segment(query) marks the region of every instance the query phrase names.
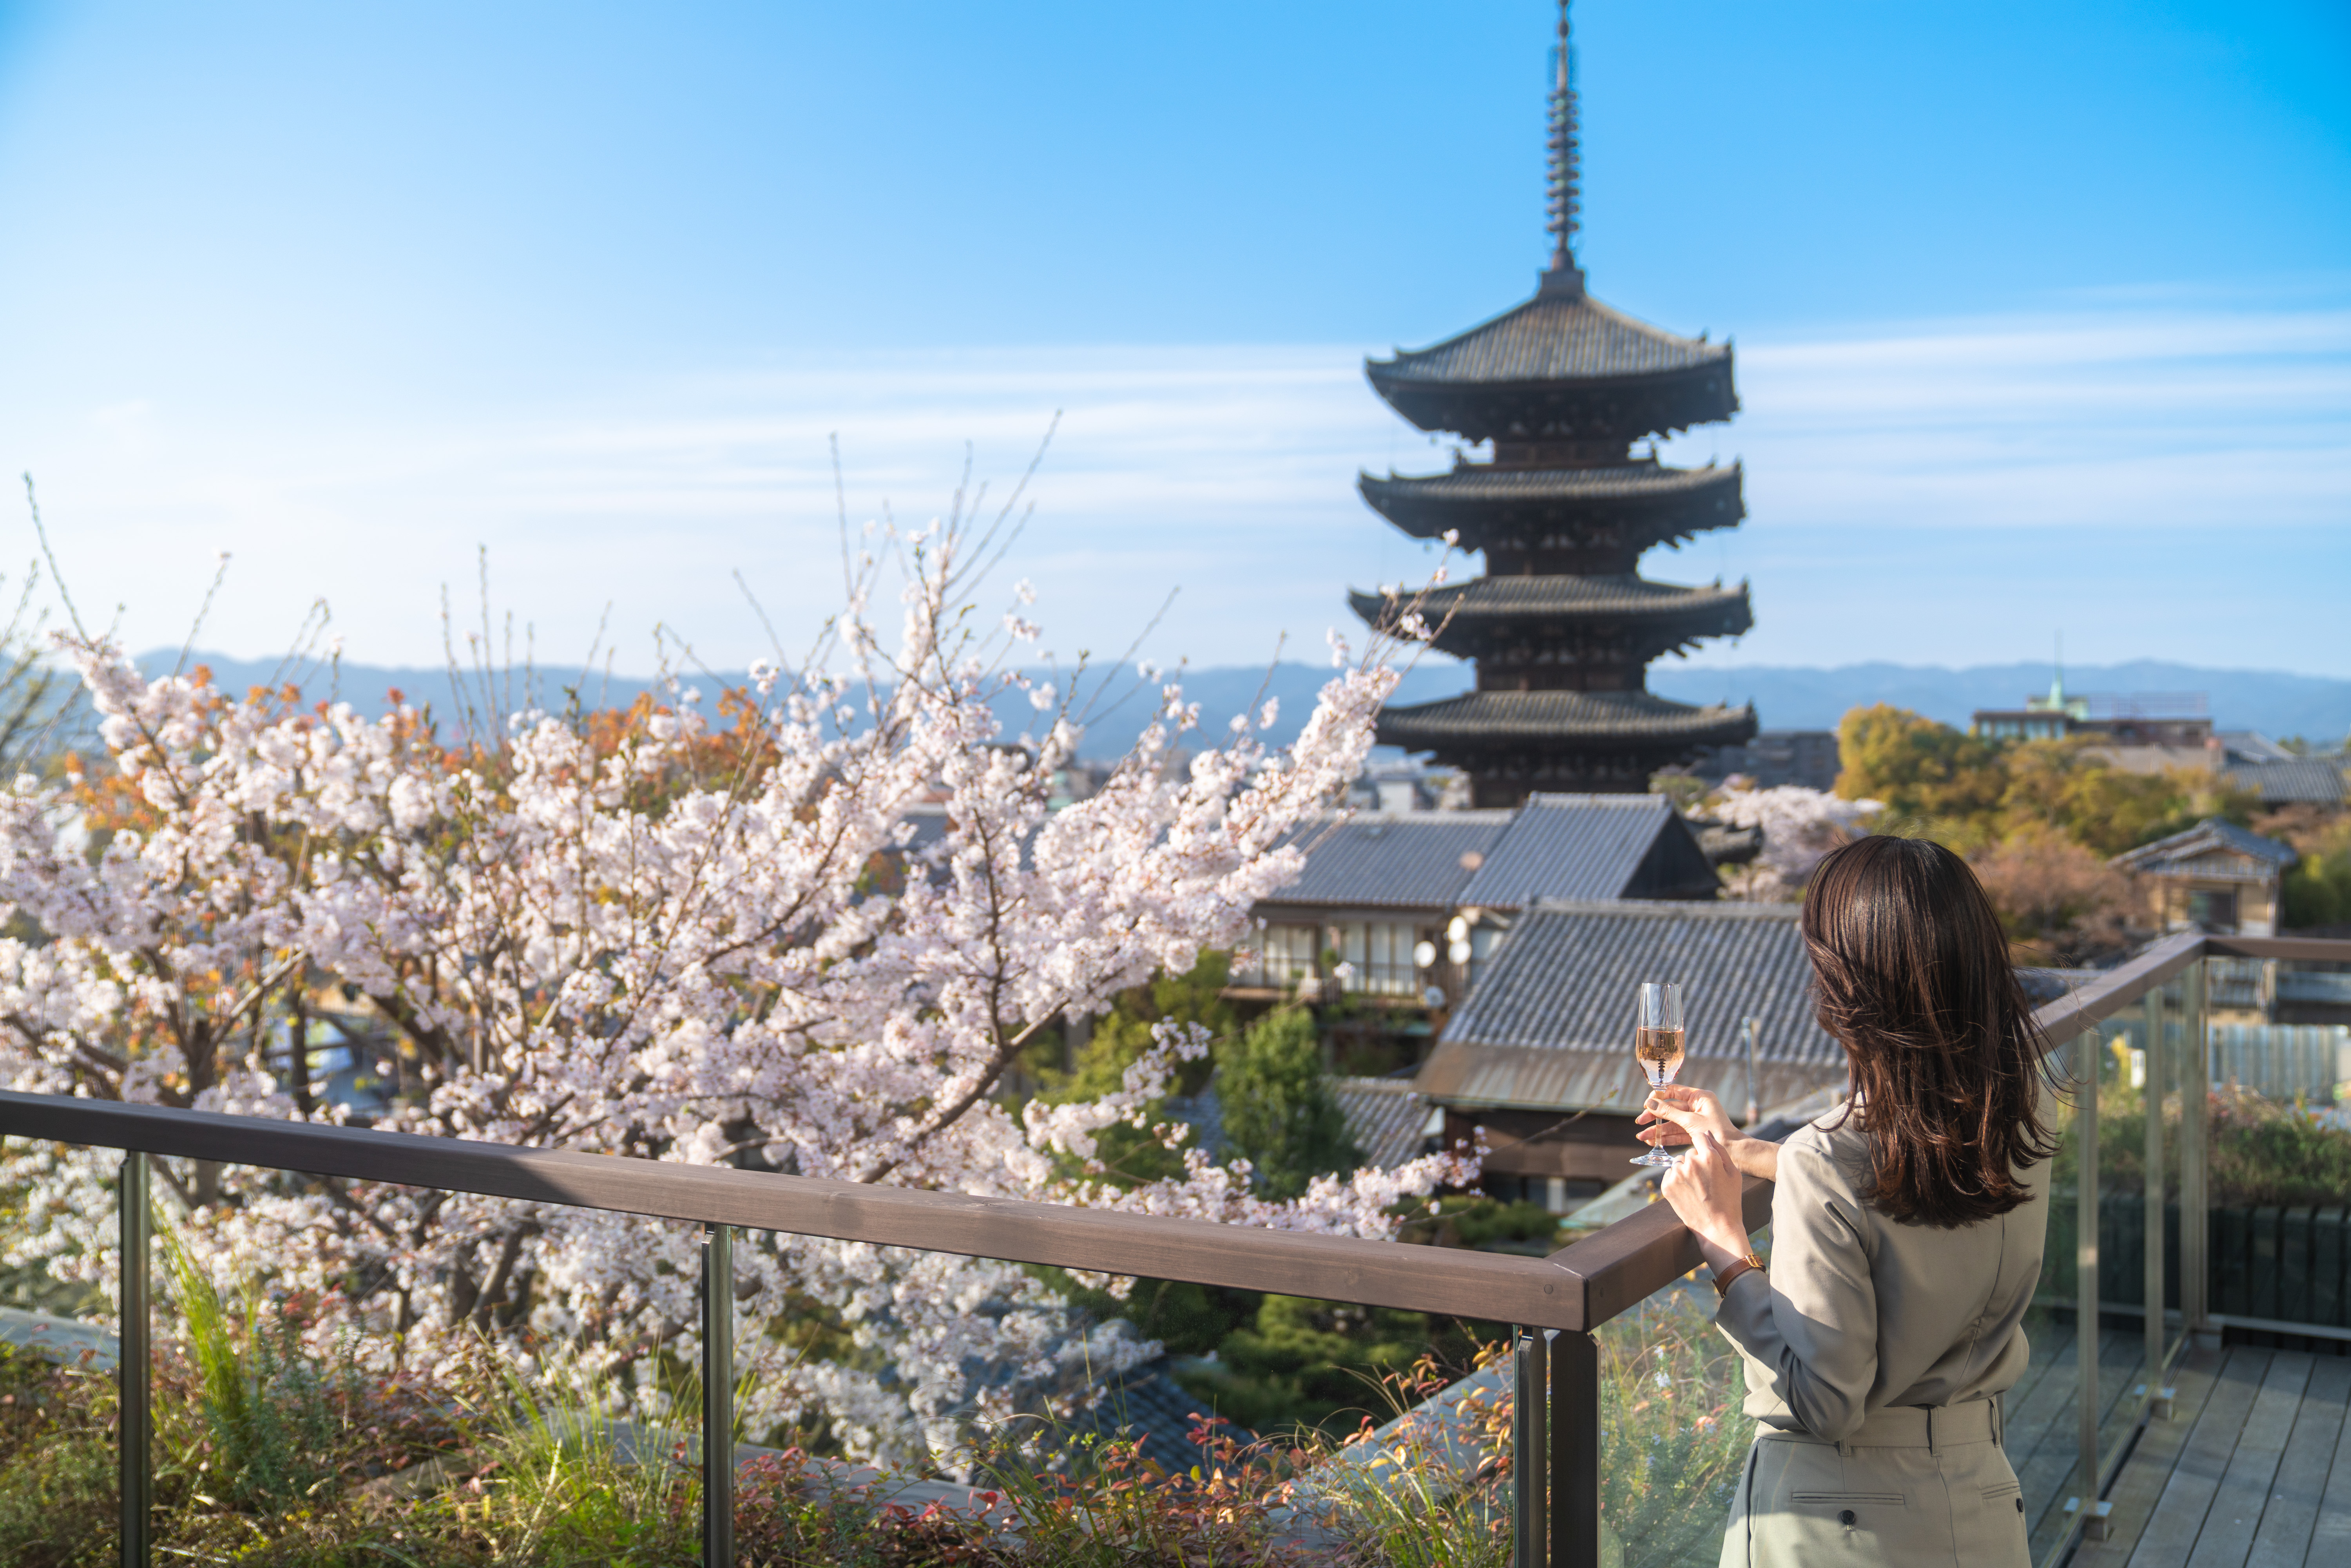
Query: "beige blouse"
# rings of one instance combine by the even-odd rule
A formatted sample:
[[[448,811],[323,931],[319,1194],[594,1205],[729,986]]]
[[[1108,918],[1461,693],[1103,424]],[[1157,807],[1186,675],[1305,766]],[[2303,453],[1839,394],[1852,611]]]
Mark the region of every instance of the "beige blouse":
[[[1716,1321],[1747,1363],[1746,1414],[1771,1427],[1841,1442],[1874,1411],[1891,1406],[1945,1406],[1995,1396],[2016,1385],[2027,1366],[2029,1349],[2022,1323],[2041,1272],[2048,1201],[2049,1162],[2037,1163],[2024,1177],[2033,1198],[2005,1215],[1952,1229],[1892,1222],[1861,1200],[1869,1161],[1865,1135],[1842,1106],[1789,1135],[1779,1155],[1768,1271],[1751,1271],[1732,1281]]]

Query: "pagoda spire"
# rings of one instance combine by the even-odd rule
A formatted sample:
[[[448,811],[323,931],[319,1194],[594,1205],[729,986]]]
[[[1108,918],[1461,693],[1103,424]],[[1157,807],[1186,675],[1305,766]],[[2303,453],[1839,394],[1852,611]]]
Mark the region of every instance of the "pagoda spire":
[[[1580,295],[1584,291],[1584,277],[1575,259],[1575,239],[1580,227],[1580,158],[1576,94],[1572,82],[1569,0],[1560,0],[1555,86],[1550,103],[1548,231],[1553,237],[1554,249],[1549,269],[1541,276],[1541,292]]]

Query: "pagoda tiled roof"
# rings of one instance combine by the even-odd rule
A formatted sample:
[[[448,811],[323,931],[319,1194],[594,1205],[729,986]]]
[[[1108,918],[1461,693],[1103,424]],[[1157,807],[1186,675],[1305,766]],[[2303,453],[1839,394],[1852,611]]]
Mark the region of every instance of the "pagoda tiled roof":
[[[1754,735],[1756,723],[1752,706],[1695,706],[1677,703],[1646,691],[1604,692],[1541,690],[1538,691],[1475,691],[1429,703],[1383,709],[1377,723],[1377,741],[1416,750],[1481,741],[1510,743],[1547,740],[1620,741],[1663,746],[1735,744]]]
[[[1731,346],[1681,337],[1636,319],[1582,292],[1547,290],[1507,312],[1425,350],[1397,352],[1392,360],[1368,361],[1367,370],[1376,382],[1415,382],[1464,385],[1613,380],[1729,365]]]
[[[1707,622],[1708,634],[1739,635],[1752,626],[1747,587],[1690,587],[1651,581],[1628,573],[1603,575],[1523,575],[1480,578],[1427,590],[1419,612],[1433,626],[1450,618],[1457,626],[1470,621],[1540,619],[1549,621],[1585,620],[1625,621],[1695,620]],[[1358,614],[1375,624],[1401,598],[1357,591],[1350,599]]]
[[[1390,498],[1425,503],[1672,502],[1722,488],[1736,494],[1743,478],[1740,466],[1677,469],[1652,461],[1596,467],[1562,468],[1504,468],[1487,464],[1464,464],[1448,473],[1423,476],[1360,475],[1358,486],[1375,508]]]

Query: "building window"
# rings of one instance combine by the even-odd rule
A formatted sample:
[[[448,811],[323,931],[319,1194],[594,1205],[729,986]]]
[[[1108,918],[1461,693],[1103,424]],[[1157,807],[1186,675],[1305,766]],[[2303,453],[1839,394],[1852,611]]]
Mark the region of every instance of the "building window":
[[[1259,935],[1254,960],[1237,968],[1232,977],[1238,984],[1287,988],[1318,974],[1321,930],[1314,925],[1268,925]]]
[[[1333,927],[1341,957],[1354,971],[1344,986],[1347,990],[1375,995],[1416,997],[1421,989],[1412,951],[1419,938],[1418,927],[1409,923],[1359,922]]]
[[[2235,931],[2239,923],[2237,893],[2233,891],[2208,890],[2193,890],[2187,894],[2187,917],[2192,925],[2208,932],[2227,933]]]

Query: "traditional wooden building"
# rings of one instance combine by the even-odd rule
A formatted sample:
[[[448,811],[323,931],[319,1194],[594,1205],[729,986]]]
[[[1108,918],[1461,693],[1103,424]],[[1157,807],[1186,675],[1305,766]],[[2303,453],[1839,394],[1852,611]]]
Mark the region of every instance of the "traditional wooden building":
[[[1744,515],[1740,468],[1672,469],[1655,458],[1655,439],[1698,423],[1728,420],[1737,409],[1730,345],[1675,336],[1592,298],[1573,254],[1579,207],[1576,116],[1564,2],[1552,120],[1552,260],[1532,299],[1444,343],[1365,365],[1374,389],[1414,425],[1491,447],[1491,456],[1430,476],[1360,476],[1364,500],[1403,532],[1484,553],[1486,575],[1434,591],[1417,605],[1442,650],[1476,662],[1476,689],[1454,698],[1385,710],[1377,738],[1463,769],[1479,807],[1514,806],[1532,791],[1642,792],[1655,770],[1689,760],[1705,747],[1740,744],[1757,733],[1752,707],[1691,706],[1647,692],[1646,664],[1707,638],[1745,632],[1752,621],[1746,585],[1681,587],[1641,579],[1636,567],[1646,549],[1737,524]],[[1356,612],[1377,623],[1405,608],[1394,592],[1353,595]]]
[[[2137,889],[2140,917],[2158,932],[2198,930],[2217,934],[2267,937],[2277,934],[2282,879],[2299,857],[2291,845],[2256,834],[2215,817],[2184,831],[2115,856],[2110,863],[2131,875]]]

